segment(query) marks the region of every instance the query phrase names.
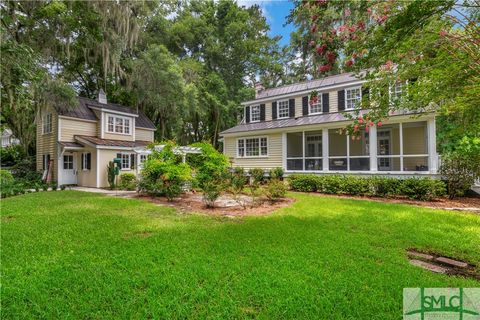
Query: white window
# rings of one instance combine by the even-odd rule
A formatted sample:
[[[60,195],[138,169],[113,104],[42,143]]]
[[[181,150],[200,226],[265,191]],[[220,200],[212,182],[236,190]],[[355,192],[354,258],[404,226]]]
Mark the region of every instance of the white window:
[[[50,113],[43,115],[42,124],[43,124],[42,129],[43,134],[47,134],[52,132],[52,114]]]
[[[143,165],[144,163],[147,159],[147,155],[143,154],[142,153],[139,157],[139,166],[143,168]]]
[[[73,155],[64,155],[63,158],[63,169],[65,170],[69,170],[73,169]]]
[[[108,116],[107,123],[107,132],[111,133],[130,134],[130,119],[128,118],[116,116]]]
[[[284,118],[288,118],[289,116],[289,101],[287,100],[283,100],[285,101],[278,101],[277,106],[277,111],[278,117],[279,119]]]
[[[310,103],[309,101],[309,114],[314,114],[321,113],[322,111],[322,96],[320,93],[317,97],[318,99],[316,103]]]
[[[399,100],[402,96],[403,91],[404,83],[400,81],[399,81],[390,87],[390,98],[392,102]]]
[[[256,105],[258,106],[251,106],[250,109],[250,122],[256,122],[260,121],[261,117],[260,116],[260,106]]]
[[[352,110],[360,106],[361,100],[361,88],[353,88],[351,89],[346,89],[345,92],[345,109],[348,110]]]
[[[130,169],[130,154],[121,154],[121,168],[122,170],[126,170]]]
[[[237,151],[238,157],[249,157],[268,156],[268,142],[266,137],[261,137],[259,138],[253,138],[237,139],[237,145],[238,149]]]

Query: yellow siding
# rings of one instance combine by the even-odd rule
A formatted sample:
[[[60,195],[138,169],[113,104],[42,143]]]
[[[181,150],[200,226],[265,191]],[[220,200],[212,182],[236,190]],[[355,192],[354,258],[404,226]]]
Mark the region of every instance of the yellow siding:
[[[303,114],[302,97],[303,96],[298,96],[296,97],[295,98],[295,117],[301,117]]]
[[[36,166],[38,171],[42,171],[42,163],[44,154],[50,154],[50,159],[53,160],[52,180],[57,180],[58,160],[58,146],[57,142],[58,132],[58,113],[52,108],[48,107],[39,111],[36,121],[36,133],[37,137],[36,146]],[[52,132],[47,134],[42,134],[42,116],[48,113],[52,113]]]
[[[265,120],[267,121],[271,121],[272,119],[272,103],[270,102],[265,104]]]
[[[135,133],[135,140],[148,141],[153,141],[154,139],[154,131],[144,129],[136,128]]]
[[[60,141],[71,142],[75,142],[74,135],[97,136],[98,132],[97,131],[97,122],[89,122],[85,121],[62,118],[60,120]]]
[[[100,186],[101,188],[108,187],[107,169],[108,163],[114,159],[117,155],[117,153],[123,153],[121,152],[130,153],[134,153],[131,151],[107,150],[104,150],[98,149],[97,152],[98,152],[99,164],[99,178]],[[137,174],[136,170],[121,170],[120,175],[123,173],[132,173]],[[135,164],[138,165],[138,163]],[[117,179],[119,179],[118,176]]]
[[[268,137],[268,157],[242,158],[237,158],[236,154],[237,154],[236,146],[237,144],[237,138],[244,138],[242,137],[226,137],[224,141],[224,152],[233,162],[233,166],[237,166],[242,167],[246,169],[255,168],[259,168],[268,169],[276,167],[282,167],[282,134],[278,133],[274,133],[276,134],[262,135]]]
[[[336,91],[330,91],[329,94],[329,113],[338,112],[338,92]]]

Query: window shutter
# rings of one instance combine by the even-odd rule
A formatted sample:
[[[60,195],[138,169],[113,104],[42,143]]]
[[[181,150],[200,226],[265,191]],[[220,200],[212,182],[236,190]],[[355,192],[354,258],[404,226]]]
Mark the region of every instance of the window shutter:
[[[87,153],[86,156],[87,157],[86,161],[87,163],[86,162],[87,167],[86,168],[87,170],[91,170],[91,153]]]
[[[135,167],[135,154],[130,154],[131,159],[130,164],[131,169],[134,169]]]
[[[265,104],[260,104],[260,121],[265,121]]]
[[[340,111],[344,111],[345,109],[345,90],[341,90],[339,91],[338,92],[338,110]]]
[[[362,100],[367,102],[370,100],[369,97],[370,99],[369,94],[369,88],[362,88]]]
[[[309,114],[308,106],[309,102],[308,96],[304,96],[302,99],[302,107],[303,115],[305,116]]]
[[[272,103],[272,119],[277,119],[277,102],[275,101],[273,102]]]
[[[248,106],[246,107],[245,108],[245,122],[248,123],[250,122],[250,107]]]
[[[329,113],[329,93],[327,92],[322,94],[322,109],[323,113]]]
[[[45,154],[41,157],[43,158],[42,161],[43,159],[42,164],[42,170],[45,170],[46,168],[46,156]]]
[[[289,99],[289,115],[291,118],[295,117],[295,99]]]
[[[84,167],[84,163],[85,153],[81,153],[81,170],[87,169]]]

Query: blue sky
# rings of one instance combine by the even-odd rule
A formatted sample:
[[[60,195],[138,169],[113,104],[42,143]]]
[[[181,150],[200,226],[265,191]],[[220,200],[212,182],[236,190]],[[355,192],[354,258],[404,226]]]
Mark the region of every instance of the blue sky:
[[[261,8],[265,17],[271,28],[270,33],[271,36],[277,35],[281,35],[282,39],[280,41],[281,46],[289,44],[290,34],[294,29],[293,25],[288,25],[284,26],[286,21],[286,17],[293,8],[293,2],[282,0],[238,0],[239,5],[252,6],[250,5],[258,4]]]

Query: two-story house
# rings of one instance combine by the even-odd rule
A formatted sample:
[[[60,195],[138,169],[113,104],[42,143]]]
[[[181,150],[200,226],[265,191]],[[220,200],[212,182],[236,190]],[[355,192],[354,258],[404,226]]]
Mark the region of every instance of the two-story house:
[[[138,167],[147,157],[138,151],[154,141],[155,126],[143,113],[132,108],[108,102],[104,92],[100,91],[97,100],[78,97],[79,103],[74,109],[64,110],[56,110],[50,107],[40,110],[37,120],[37,170],[41,170],[48,174],[52,181],[57,181],[59,185],[66,184],[94,187],[108,187],[107,172],[107,164],[115,158],[121,158],[121,172],[139,173]]]
[[[345,115],[359,106],[364,92],[362,85],[365,81],[359,79],[350,73],[346,73],[315,80],[265,90],[260,85],[256,85],[256,96],[254,100],[243,102],[244,116],[240,124],[221,133],[224,143],[224,153],[230,158],[234,165],[246,168],[268,168],[281,167],[288,173],[308,172],[321,174],[336,173],[411,175],[433,175],[437,173],[438,161],[436,146],[435,113],[418,114],[414,117],[410,114],[399,112],[390,117],[380,126],[370,126],[368,132],[362,131],[359,137],[350,137],[339,130],[352,122]],[[402,97],[402,84],[398,83],[391,88],[390,93],[392,99]],[[315,89],[318,93],[318,101],[311,104],[309,94]]]

